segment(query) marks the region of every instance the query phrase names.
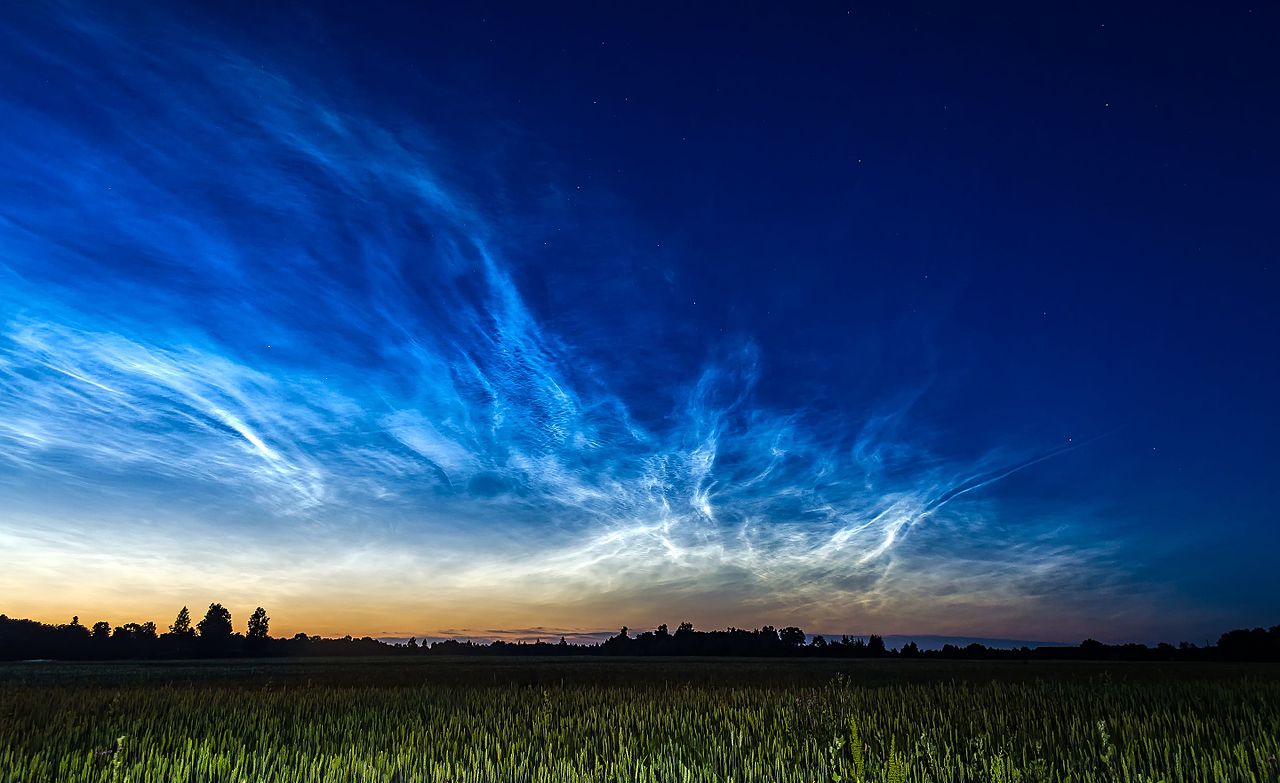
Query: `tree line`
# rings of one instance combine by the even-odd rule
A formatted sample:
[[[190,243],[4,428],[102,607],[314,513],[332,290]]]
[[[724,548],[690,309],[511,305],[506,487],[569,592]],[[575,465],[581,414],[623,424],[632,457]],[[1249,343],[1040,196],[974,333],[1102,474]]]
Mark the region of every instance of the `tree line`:
[[[671,632],[666,624],[634,635],[626,627],[600,644],[572,644],[562,637],[556,642],[477,642],[452,639],[419,643],[416,638],[395,644],[368,637],[323,638],[300,633],[286,639],[269,636],[270,618],[260,606],[249,617],[243,634],[234,629],[231,613],[221,604],[212,602],[199,622],[193,622],[187,606],[182,608],[166,631],[160,631],[154,622],[128,623],[113,627],[105,621],[86,626],[75,616],[69,623],[57,625],[0,616],[0,660],[116,660],[320,656],[513,655],[676,656],[1036,660],[1207,661],[1280,661],[1280,627],[1229,630],[1214,644],[1109,645],[1090,639],[1074,646],[995,648],[976,643],[961,647],[950,643],[937,650],[924,650],[912,641],[899,648],[888,648],[880,635],[864,637],[809,635],[797,627],[697,631],[686,621]]]

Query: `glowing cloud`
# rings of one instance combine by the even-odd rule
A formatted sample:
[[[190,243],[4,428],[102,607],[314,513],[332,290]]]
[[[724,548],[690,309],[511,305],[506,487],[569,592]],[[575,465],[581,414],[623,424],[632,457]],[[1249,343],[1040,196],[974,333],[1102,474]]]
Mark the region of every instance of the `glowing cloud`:
[[[752,623],[778,616],[838,630],[879,622],[884,630],[999,631],[1050,601],[1070,606],[1091,579],[1090,602],[1105,594],[1107,544],[1064,536],[1062,519],[1025,519],[1012,539],[992,530],[981,492],[1062,452],[993,436],[974,457],[946,456],[910,421],[919,390],[885,389],[883,405],[826,419],[799,405],[779,410],[760,403],[756,387],[771,361],[748,335],[720,343],[699,376],[656,380],[675,405],[665,416],[637,416],[633,402],[648,391],[612,382],[584,335],[556,331],[526,302],[510,264],[502,220],[467,196],[482,178],[446,177],[448,153],[427,141],[427,131],[356,110],[311,85],[188,32],[155,49],[81,14],[60,19],[69,44],[53,52],[10,33],[2,43],[24,66],[93,97],[92,120],[76,122],[51,99],[9,95],[1,104],[0,157],[10,162],[0,180],[0,496],[0,592],[22,613],[43,616],[108,606],[151,613],[213,594],[275,605],[272,615],[325,632],[433,631],[535,622],[590,631],[617,619]]]

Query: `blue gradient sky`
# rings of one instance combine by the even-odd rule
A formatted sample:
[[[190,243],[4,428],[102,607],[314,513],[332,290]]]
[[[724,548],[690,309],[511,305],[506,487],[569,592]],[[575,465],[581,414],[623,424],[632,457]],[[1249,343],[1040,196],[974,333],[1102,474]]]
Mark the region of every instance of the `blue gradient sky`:
[[[1264,39],[1276,13],[1244,7],[1161,12],[873,10],[837,4],[754,16],[728,7],[443,11],[395,6],[225,4],[176,14],[139,5],[47,3],[0,8],[0,566],[0,612],[49,620],[157,618],[220,599],[238,615],[264,603],[278,632],[392,635],[546,635],[690,620],[700,627],[798,624],[812,632],[956,633],[996,637],[1205,640],[1228,627],[1280,622],[1276,251],[1275,55]]]

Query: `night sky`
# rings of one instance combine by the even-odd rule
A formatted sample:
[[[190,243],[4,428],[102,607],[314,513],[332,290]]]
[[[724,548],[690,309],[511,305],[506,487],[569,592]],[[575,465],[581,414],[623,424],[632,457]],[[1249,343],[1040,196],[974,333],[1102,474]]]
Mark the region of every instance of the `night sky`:
[[[1280,399],[1278,278],[1280,13],[1270,4],[933,6],[670,4],[432,8],[426,4],[128,3],[0,5],[0,612],[48,621],[157,619],[221,600],[242,620],[259,603],[270,609],[275,634],[547,636],[691,621],[699,628],[796,624],[813,633],[945,633],[1057,640],[1204,641],[1231,627],[1280,623]]]

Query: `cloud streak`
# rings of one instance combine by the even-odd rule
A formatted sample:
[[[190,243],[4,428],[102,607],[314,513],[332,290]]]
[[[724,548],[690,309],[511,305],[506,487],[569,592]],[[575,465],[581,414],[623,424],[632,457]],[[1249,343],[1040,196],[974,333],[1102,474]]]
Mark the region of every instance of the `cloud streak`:
[[[1045,595],[1101,567],[1106,548],[1063,538],[1061,520],[1023,525],[1014,541],[994,537],[973,497],[1064,452],[991,440],[983,454],[962,460],[941,455],[910,419],[919,390],[886,389],[884,406],[822,419],[806,408],[770,409],[755,391],[770,362],[748,335],[721,345],[697,377],[656,380],[677,404],[663,419],[637,417],[632,408],[642,389],[614,384],[587,346],[607,343],[609,323],[595,337],[555,332],[528,303],[507,260],[506,216],[487,213],[471,196],[485,179],[448,176],[459,168],[416,127],[353,108],[294,76],[244,60],[233,48],[167,27],[174,45],[150,46],[85,14],[63,9],[56,48],[11,31],[4,43],[30,72],[96,97],[85,114],[29,92],[3,98],[0,155],[16,163],[0,179],[0,464],[7,466],[0,490],[13,503],[42,508],[38,515],[0,515],[8,568],[34,594],[60,556],[69,568],[88,554],[48,544],[83,524],[49,497],[65,491],[111,507],[115,534],[153,548],[156,578],[183,570],[180,528],[152,537],[128,509],[172,502],[192,527],[231,524],[239,537],[266,549],[303,534],[311,543],[297,563],[276,562],[279,596],[301,607],[311,584],[379,602],[391,616],[417,601],[432,607],[459,601],[484,623],[492,605],[516,606],[527,621],[567,622],[538,612],[578,612],[578,628],[611,614],[663,615],[687,608],[715,618],[786,612],[830,624],[895,612],[927,618],[924,606],[952,588],[972,607]],[[199,583],[206,586],[264,566],[259,558],[226,554]],[[985,559],[957,555],[979,549],[995,553]]]

